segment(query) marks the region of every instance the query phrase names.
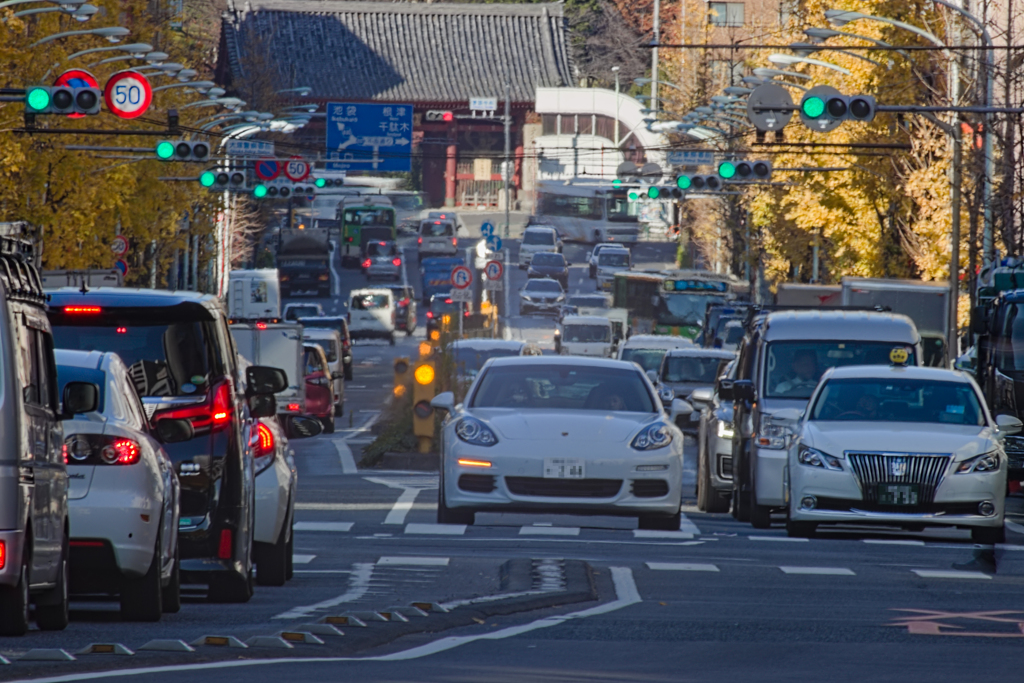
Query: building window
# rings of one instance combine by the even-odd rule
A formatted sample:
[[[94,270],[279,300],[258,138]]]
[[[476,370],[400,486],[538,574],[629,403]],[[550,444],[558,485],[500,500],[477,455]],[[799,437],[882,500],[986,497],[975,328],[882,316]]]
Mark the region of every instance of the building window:
[[[740,2],[712,2],[708,4],[710,8],[709,19],[710,23],[717,26],[723,26],[736,27],[743,26],[744,22],[744,3]]]
[[[542,135],[553,135],[557,134],[557,114],[542,114]]]

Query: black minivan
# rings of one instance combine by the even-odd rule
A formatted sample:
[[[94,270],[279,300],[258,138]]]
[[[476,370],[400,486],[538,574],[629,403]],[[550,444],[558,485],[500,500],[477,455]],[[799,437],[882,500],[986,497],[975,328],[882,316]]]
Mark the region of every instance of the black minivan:
[[[254,464],[249,442],[254,418],[265,415],[267,406],[253,401],[270,391],[283,371],[250,366],[244,375],[239,371],[236,351],[223,308],[215,297],[196,293],[139,289],[99,288],[89,291],[66,288],[50,291],[49,316],[57,348],[112,351],[120,355],[156,429],[163,418],[191,420],[194,438],[164,446],[175,466],[181,485],[179,540],[183,583],[209,583],[209,599],[221,602],[247,602],[252,594],[254,507]]]

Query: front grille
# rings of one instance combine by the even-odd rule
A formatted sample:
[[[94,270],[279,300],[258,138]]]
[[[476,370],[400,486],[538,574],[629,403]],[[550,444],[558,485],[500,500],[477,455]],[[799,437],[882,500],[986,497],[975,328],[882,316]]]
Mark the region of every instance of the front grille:
[[[852,469],[860,485],[864,502],[877,503],[877,485],[882,484],[919,484],[919,504],[924,505],[933,502],[935,492],[947,469],[951,456],[947,455],[880,453],[846,453]],[[909,506],[901,506],[905,511]]]
[[[505,482],[510,492],[515,495],[549,497],[590,498],[612,498],[618,494],[622,485],[622,480],[614,479],[562,479],[527,477],[505,477]]]
[[[459,489],[470,492],[481,493],[491,493],[496,487],[495,478],[493,475],[471,474],[464,474],[459,477],[458,484]]]
[[[632,483],[632,492],[634,496],[642,498],[649,498],[662,497],[668,494],[669,490],[668,481],[653,479],[651,480],[634,480]]]
[[[941,514],[952,515],[977,515],[980,501],[963,503],[929,503],[912,506],[906,506],[884,505],[854,500],[818,497],[814,510],[847,512],[858,510],[866,512],[887,513]]]

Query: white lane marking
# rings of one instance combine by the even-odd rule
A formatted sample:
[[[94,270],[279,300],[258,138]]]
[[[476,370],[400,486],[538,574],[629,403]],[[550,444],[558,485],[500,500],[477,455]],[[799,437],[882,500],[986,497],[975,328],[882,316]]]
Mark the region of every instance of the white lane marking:
[[[646,564],[649,570],[672,571],[691,571],[714,572],[720,572],[719,568],[713,564],[691,563],[646,562]]]
[[[351,570],[294,570],[294,574],[352,574]]]
[[[668,538],[684,540],[695,538],[693,533],[685,533],[681,531],[667,531],[649,530],[635,529],[633,533],[634,538]]]
[[[350,385],[346,385],[346,389],[367,389],[367,386],[363,385],[354,385],[348,384]]]
[[[683,532],[695,535],[699,535],[701,533],[699,529],[692,521],[687,518],[685,514],[682,514],[681,517],[679,530]]]
[[[1024,545],[1002,544],[996,544],[995,547],[999,549],[1013,551],[1024,551]]]
[[[861,541],[868,544],[889,545],[914,546],[923,546],[925,545],[924,541],[916,540],[894,540],[872,539],[864,539]]]
[[[824,575],[847,576],[855,576],[854,572],[848,568],[828,567],[787,566],[781,566],[778,568],[786,574],[803,575]]]
[[[554,591],[549,590],[532,590],[519,592],[498,594],[469,599],[457,600],[439,604],[443,607],[450,610],[456,607],[475,604],[498,601],[518,597],[547,594]]]
[[[319,610],[328,609],[347,602],[352,602],[360,599],[366,594],[370,587],[374,567],[373,563],[354,563],[352,567],[348,590],[340,596],[305,606],[296,606],[271,618],[276,619],[290,619],[307,618]]]
[[[784,536],[749,536],[748,538],[753,541],[765,541],[788,542],[807,542],[810,540],[806,538],[792,538]]]
[[[1016,533],[1020,534],[1024,534],[1024,525],[1019,524],[1015,522],[1008,520],[1004,520],[1004,524],[1006,528]]]
[[[415,523],[410,523],[406,525],[404,533],[409,534],[457,535],[462,535],[466,533],[467,525],[442,524]]]
[[[296,522],[294,526],[294,530],[299,531],[315,531],[338,532],[349,532],[355,523],[349,522]]]
[[[358,469],[351,450],[344,440],[335,439],[331,441],[337,451],[340,463],[344,474],[353,474],[357,473]]]
[[[332,249],[330,257],[328,261],[333,280],[332,292],[333,296],[340,297],[340,275],[336,269],[334,263],[334,254],[338,254],[338,245],[336,241],[331,240]]]
[[[295,510],[321,511],[373,511],[390,510],[394,507],[392,503],[382,502],[377,503],[295,503]],[[414,505],[414,509],[421,510],[436,510],[436,503],[419,503]]]
[[[400,525],[404,524],[407,515],[412,508],[416,498],[423,489],[418,488],[404,488],[391,510],[386,517],[383,524]]]
[[[993,577],[982,572],[972,571],[944,570],[931,570],[915,569],[911,571],[923,578],[939,578],[962,579],[978,579],[989,580]]]
[[[316,555],[304,554],[292,554],[292,560],[294,564],[308,564],[312,562],[312,560],[316,558]]]
[[[379,558],[376,564],[379,566],[448,566],[449,562],[449,558],[445,557],[423,557],[401,556],[384,556]]]
[[[569,536],[578,536],[580,532],[580,527],[551,527],[529,526],[524,526],[520,528],[519,535],[546,535]]]

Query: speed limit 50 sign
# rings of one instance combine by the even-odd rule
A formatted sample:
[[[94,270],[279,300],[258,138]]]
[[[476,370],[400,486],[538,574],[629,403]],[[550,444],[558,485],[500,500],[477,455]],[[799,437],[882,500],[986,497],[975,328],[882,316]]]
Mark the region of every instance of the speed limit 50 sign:
[[[104,99],[107,109],[122,119],[133,119],[145,113],[150,105],[152,98],[152,89],[146,77],[139,73],[131,70],[126,70],[114,74],[107,82],[104,92]]]

